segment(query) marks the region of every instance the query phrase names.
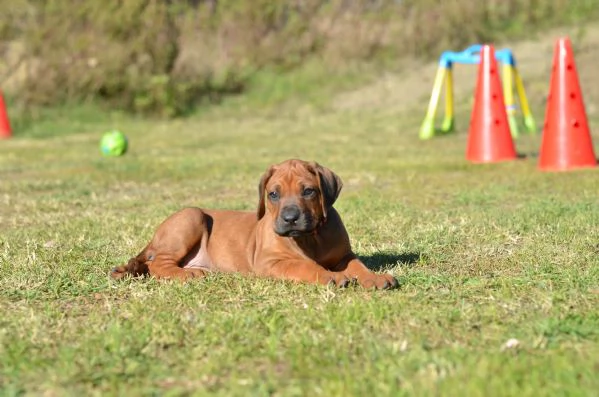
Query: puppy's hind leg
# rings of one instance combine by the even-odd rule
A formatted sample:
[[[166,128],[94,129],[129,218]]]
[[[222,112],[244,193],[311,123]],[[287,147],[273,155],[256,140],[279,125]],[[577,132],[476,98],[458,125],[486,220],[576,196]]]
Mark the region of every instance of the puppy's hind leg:
[[[191,258],[195,258],[200,252],[205,253],[212,218],[198,208],[185,208],[166,219],[158,228],[152,240],[145,251],[148,257],[148,269],[151,276],[158,278],[177,279],[183,281],[191,278],[202,277],[206,274],[202,268],[194,267],[187,267]]]
[[[135,277],[141,276],[149,274],[149,269],[147,264],[148,258],[146,254],[147,246],[142,252],[135,257],[131,258],[126,265],[118,266],[112,269],[110,276],[114,279],[119,279],[123,278],[128,275]]]
[[[184,268],[186,259],[199,251],[206,243],[209,232],[208,223],[212,220],[200,208],[186,208],[168,217],[157,229],[152,240],[144,250],[137,256],[129,260],[127,265],[114,268],[111,273],[112,278],[119,279],[128,274],[135,276],[149,274],[155,278],[177,279],[183,281],[190,278],[201,277],[205,275],[205,271],[199,268]]]

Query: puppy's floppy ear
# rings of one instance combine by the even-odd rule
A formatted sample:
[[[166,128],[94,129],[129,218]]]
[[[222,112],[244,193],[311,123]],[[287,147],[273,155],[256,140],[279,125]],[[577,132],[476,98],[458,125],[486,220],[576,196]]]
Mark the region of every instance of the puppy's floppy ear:
[[[268,181],[274,172],[274,167],[270,166],[262,176],[259,185],[258,189],[259,193],[259,201],[257,210],[257,214],[258,220],[262,218],[265,214],[266,209],[265,196],[265,187]]]
[[[327,168],[315,163],[314,167],[318,178],[319,188],[322,196],[321,199],[323,215],[326,219],[328,209],[331,208],[338,197],[343,185],[341,180],[334,172]]]

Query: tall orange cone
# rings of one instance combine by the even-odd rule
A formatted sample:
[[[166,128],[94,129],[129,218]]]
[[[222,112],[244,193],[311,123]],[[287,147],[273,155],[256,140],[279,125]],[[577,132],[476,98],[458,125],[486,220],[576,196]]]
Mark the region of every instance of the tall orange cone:
[[[571,44],[569,38],[560,38],[556,43],[553,62],[553,66],[542,138],[542,142],[539,157],[539,169],[546,171],[564,171],[577,168],[588,167],[595,167],[597,162],[594,151],[578,77]]]
[[[3,96],[0,90],[0,138],[7,138],[11,137],[11,130],[7,112],[6,107]]]
[[[475,100],[471,116],[466,156],[467,160],[477,163],[489,163],[516,159],[517,157],[509,126],[507,115],[505,108],[501,83],[493,46],[484,44],[481,51],[481,60],[479,66]]]

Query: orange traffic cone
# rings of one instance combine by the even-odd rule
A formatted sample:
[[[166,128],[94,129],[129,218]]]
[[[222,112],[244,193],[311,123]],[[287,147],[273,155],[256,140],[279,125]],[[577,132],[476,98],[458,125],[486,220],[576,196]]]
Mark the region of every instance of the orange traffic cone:
[[[504,102],[501,82],[493,47],[485,44],[482,48],[474,105],[471,116],[466,156],[467,160],[477,163],[488,163],[516,159],[517,157],[511,134]]]
[[[0,138],[7,138],[11,137],[11,130],[9,121],[4,100],[0,90]]]
[[[578,77],[571,44],[569,38],[562,38],[557,41],[555,48],[549,94],[547,100],[546,114],[539,157],[539,169],[547,171],[563,171],[576,168],[587,167],[595,167],[597,162],[594,152]]]

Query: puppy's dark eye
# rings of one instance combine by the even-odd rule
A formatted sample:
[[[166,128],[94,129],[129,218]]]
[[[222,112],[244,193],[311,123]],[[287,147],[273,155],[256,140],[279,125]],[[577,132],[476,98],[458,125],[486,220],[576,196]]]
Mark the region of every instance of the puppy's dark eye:
[[[275,191],[273,191],[268,193],[268,197],[269,197],[271,201],[277,201],[279,198],[279,193]]]
[[[316,190],[312,188],[305,188],[302,193],[302,194],[304,197],[308,197],[313,196],[316,192]]]

